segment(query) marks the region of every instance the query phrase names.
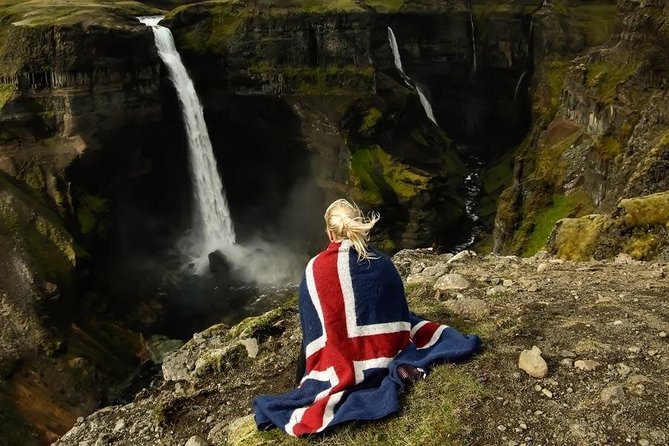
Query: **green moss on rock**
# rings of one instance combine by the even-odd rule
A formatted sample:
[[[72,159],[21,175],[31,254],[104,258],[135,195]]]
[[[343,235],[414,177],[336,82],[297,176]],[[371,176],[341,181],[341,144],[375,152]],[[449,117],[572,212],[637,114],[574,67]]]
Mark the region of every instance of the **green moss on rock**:
[[[12,98],[17,88],[13,85],[4,84],[0,84],[0,112],[4,107]]]
[[[359,129],[359,132],[364,135],[369,135],[371,132],[382,119],[382,112],[376,107],[371,107],[367,112],[363,118],[362,122]]]
[[[79,223],[80,230],[83,235],[90,235],[95,232],[98,235],[103,236],[105,232],[105,227],[102,221],[103,217],[109,210],[110,205],[108,200],[101,197],[86,193],[82,193],[79,197],[77,211],[77,219]]]
[[[569,218],[560,220],[553,231],[549,245],[551,250],[557,257],[568,260],[584,261],[590,259],[594,253],[601,236],[614,224],[610,217],[606,215],[593,214],[579,218]]]
[[[408,200],[427,188],[430,178],[428,173],[402,163],[397,160],[378,146],[374,146],[367,148],[360,148],[351,155],[351,174],[354,186],[354,192],[355,198],[372,205],[378,205],[390,199]]]
[[[618,85],[630,78],[632,74],[638,70],[640,63],[633,55],[619,52],[610,52],[606,57],[587,65],[586,80],[586,85],[591,88],[595,89],[598,99],[603,102],[609,104],[615,100],[617,93],[616,89]]]
[[[669,191],[666,191],[646,196],[620,200],[618,207],[624,211],[624,223],[629,227],[636,227],[648,225],[661,225],[669,227]]]
[[[581,190],[578,190],[569,195],[554,195],[549,206],[542,209],[534,216],[532,216],[532,229],[529,233],[523,252],[523,256],[531,256],[543,248],[546,244],[556,222],[564,218],[577,216],[593,209],[593,205],[587,194]]]

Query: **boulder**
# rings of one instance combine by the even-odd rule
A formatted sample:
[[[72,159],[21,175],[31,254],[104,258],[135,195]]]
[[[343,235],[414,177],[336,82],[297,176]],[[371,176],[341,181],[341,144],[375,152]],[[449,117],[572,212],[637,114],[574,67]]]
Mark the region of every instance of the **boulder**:
[[[523,350],[520,355],[518,363],[518,367],[523,370],[531,376],[540,379],[546,377],[548,373],[548,367],[546,361],[541,357],[542,352],[537,346],[533,346],[531,350]]]
[[[468,288],[470,284],[464,277],[458,274],[445,274],[438,279],[434,286],[434,290],[441,291],[460,290]]]

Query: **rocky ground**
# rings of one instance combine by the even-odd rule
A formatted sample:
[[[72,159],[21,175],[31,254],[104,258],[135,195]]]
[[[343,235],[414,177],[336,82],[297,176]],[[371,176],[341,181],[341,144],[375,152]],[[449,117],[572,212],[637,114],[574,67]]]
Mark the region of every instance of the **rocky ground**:
[[[483,353],[463,364],[436,366],[429,376],[406,393],[401,414],[376,423],[352,424],[314,438],[295,440],[275,431],[258,434],[251,419],[251,398],[258,394],[280,392],[291,388],[300,338],[297,313],[292,302],[259,318],[249,319],[230,329],[218,325],[200,333],[163,363],[165,381],[157,387],[140,392],[131,404],[105,408],[81,420],[55,445],[83,445],[372,444],[573,445],[663,445],[669,443],[669,382],[666,375],[669,368],[669,278],[669,264],[637,262],[624,255],[610,261],[571,262],[555,259],[542,252],[531,258],[464,255],[437,255],[428,250],[404,250],[393,258],[405,280],[411,308],[427,317],[482,336],[485,346]],[[542,378],[534,378],[518,366],[521,351],[539,347],[523,355],[523,367]]]

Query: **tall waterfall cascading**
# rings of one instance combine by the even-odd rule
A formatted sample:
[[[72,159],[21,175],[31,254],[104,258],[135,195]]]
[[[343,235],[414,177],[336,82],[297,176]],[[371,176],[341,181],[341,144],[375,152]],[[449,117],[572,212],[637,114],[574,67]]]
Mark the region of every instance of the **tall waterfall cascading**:
[[[470,21],[471,37],[473,57],[473,73],[476,74],[477,70],[477,53],[475,33],[475,27],[472,10],[470,2],[468,0],[469,17]]]
[[[159,56],[169,70],[169,79],[173,82],[180,103],[188,141],[191,176],[194,190],[195,206],[193,225],[194,249],[200,258],[217,249],[224,249],[235,243],[235,233],[222,181],[218,171],[203,113],[194,85],[186,69],[176,48],[172,34],[169,29],[158,24],[163,19],[162,15],[161,16],[137,17],[140,22],[152,28]]]
[[[416,92],[428,118],[436,125],[438,125],[435,118],[431,104],[420,85],[411,79],[404,71],[395,34],[392,29],[388,26],[388,39],[393,54],[395,66],[405,83]]]

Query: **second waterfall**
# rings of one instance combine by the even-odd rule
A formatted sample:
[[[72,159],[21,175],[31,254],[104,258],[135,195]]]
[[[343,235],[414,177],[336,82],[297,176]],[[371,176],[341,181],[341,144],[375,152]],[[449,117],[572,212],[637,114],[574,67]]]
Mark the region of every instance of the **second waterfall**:
[[[191,175],[195,201],[192,231],[192,254],[202,257],[217,249],[224,249],[235,243],[235,233],[223,184],[218,171],[202,108],[192,82],[177,50],[170,30],[158,24],[163,17],[159,16],[137,18],[140,22],[152,28],[159,56],[169,70],[169,77],[175,87],[181,107],[187,137]]]

